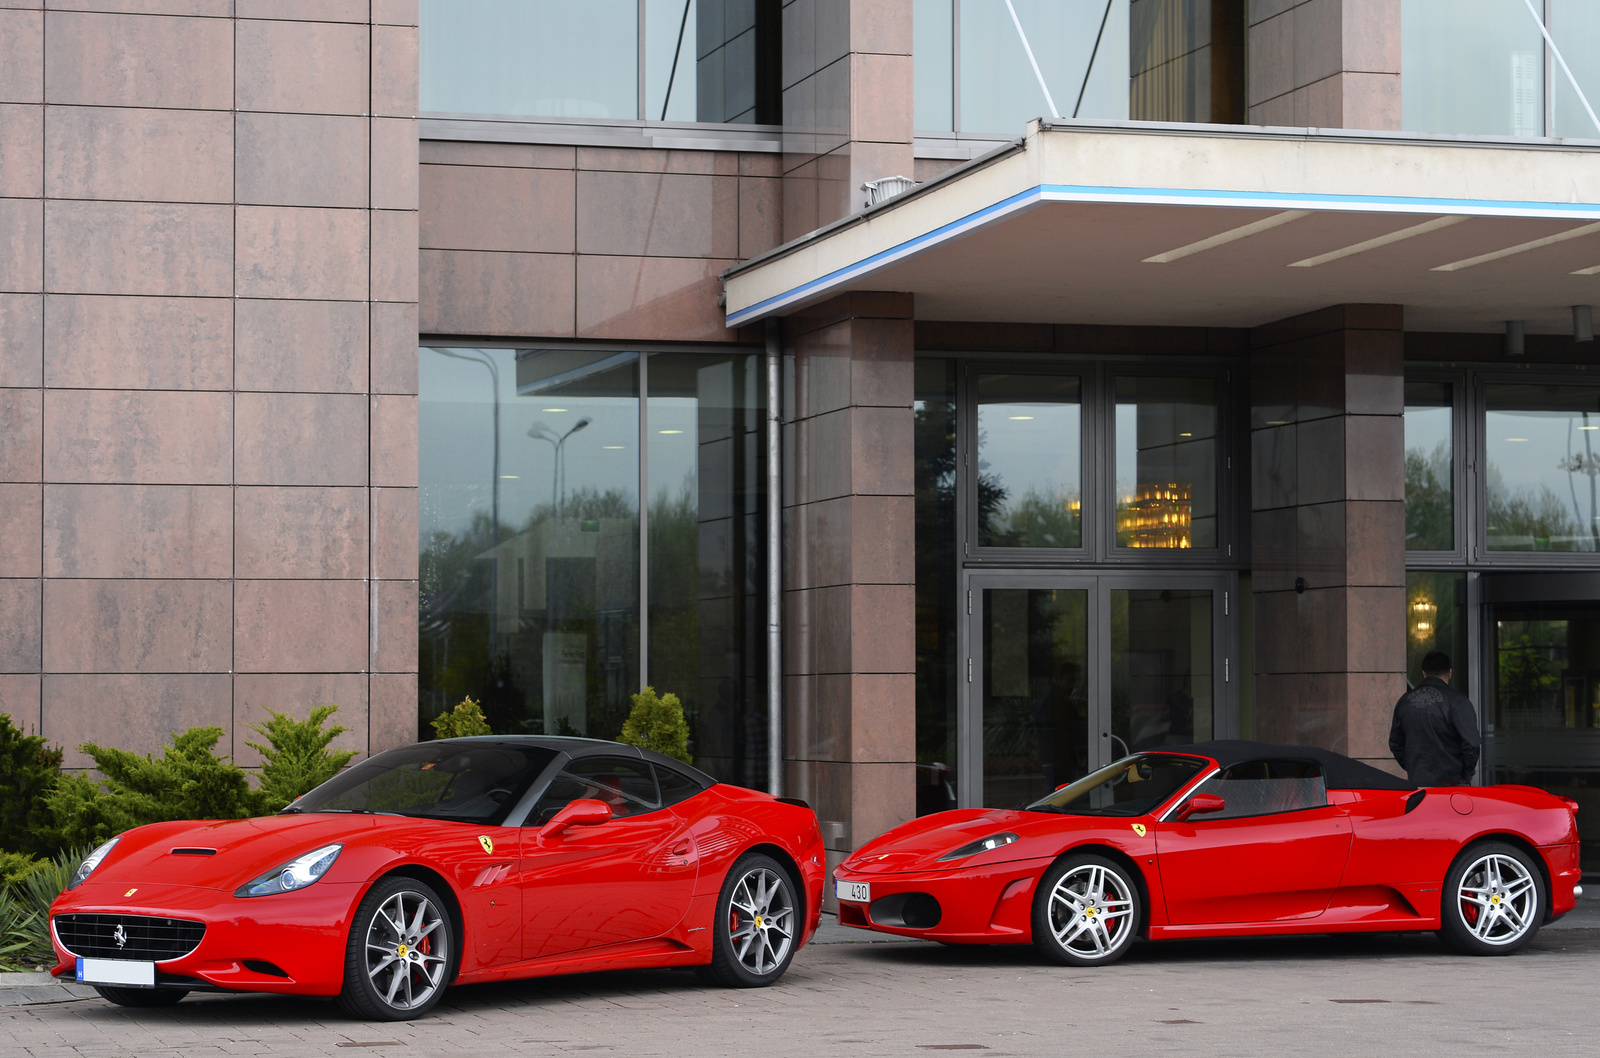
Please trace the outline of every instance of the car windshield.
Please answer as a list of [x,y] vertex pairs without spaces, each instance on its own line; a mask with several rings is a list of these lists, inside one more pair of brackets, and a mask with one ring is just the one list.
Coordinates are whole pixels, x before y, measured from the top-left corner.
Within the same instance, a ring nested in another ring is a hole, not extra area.
[[1079,815],[1120,816],[1137,816],[1151,813],[1208,765],[1206,759],[1165,753],[1142,753],[1125,758],[1063,787],[1027,807],[1031,811]]
[[488,743],[430,742],[380,753],[354,766],[296,800],[286,811],[380,813],[496,825],[552,761],[556,752],[544,747]]

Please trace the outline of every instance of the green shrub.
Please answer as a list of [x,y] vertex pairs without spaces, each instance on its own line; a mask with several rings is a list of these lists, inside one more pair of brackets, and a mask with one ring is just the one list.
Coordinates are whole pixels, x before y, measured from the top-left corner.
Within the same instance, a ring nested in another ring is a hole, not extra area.
[[0,800],[0,849],[46,855],[53,851],[50,835],[40,830],[39,823],[46,818],[45,799],[60,775],[62,754],[59,748],[51,747],[45,737],[27,735],[15,725],[9,715],[0,713],[0,789],[7,792]]
[[355,755],[355,751],[332,751],[328,748],[333,740],[348,729],[340,724],[324,730],[323,723],[339,710],[335,704],[314,706],[306,720],[300,721],[278,711],[269,711],[268,721],[249,726],[266,740],[265,745],[247,741],[246,745],[260,753],[263,762],[256,794],[258,811],[275,812],[305,793],[336,775]]
[[84,742],[78,750],[90,756],[103,779],[98,782],[84,774],[64,774],[46,800],[61,846],[96,845],[121,832],[148,823],[173,820],[242,818],[262,812],[260,795],[250,788],[247,773],[226,757],[218,758],[213,751],[223,732],[219,727],[196,727],[174,736],[159,758]]
[[0,890],[19,883],[41,865],[41,860],[27,853],[0,851]]
[[479,703],[470,697],[466,697],[452,709],[441,714],[430,722],[436,733],[436,737],[441,739],[459,737],[489,735],[491,731]]
[[0,967],[22,969],[46,969],[55,962],[48,927],[48,908],[64,889],[89,850],[85,848],[64,852],[50,859],[37,862],[22,880],[0,886]]
[[620,742],[656,751],[687,763],[693,763],[687,748],[689,730],[680,701],[676,695],[671,693],[658,697],[652,686],[646,686],[641,693],[632,696],[633,706],[618,738]]

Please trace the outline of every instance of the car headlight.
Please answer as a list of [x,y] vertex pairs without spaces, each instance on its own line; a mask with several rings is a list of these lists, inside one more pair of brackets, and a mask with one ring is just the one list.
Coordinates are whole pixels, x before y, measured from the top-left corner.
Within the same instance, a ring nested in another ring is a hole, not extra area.
[[76,888],[84,882],[87,878],[99,865],[116,845],[120,839],[120,835],[110,839],[93,850],[82,862],[74,873],[66,888],[69,891]]
[[938,858],[940,862],[962,858],[999,848],[1019,840],[1019,836],[1013,833],[1006,832],[992,835],[960,847]]
[[265,873],[238,889],[234,895],[241,897],[257,897],[294,891],[311,885],[324,875],[334,862],[342,849],[342,844],[331,844],[311,851],[283,865]]

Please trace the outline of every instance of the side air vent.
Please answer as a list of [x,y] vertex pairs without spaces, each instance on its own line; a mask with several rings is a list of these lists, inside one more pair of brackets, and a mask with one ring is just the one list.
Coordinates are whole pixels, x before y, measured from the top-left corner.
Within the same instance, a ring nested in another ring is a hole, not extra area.
[[1408,814],[1417,808],[1422,802],[1426,795],[1426,790],[1417,790],[1406,799],[1404,813]]
[[242,962],[246,969],[259,974],[283,978],[288,978],[290,975],[280,967],[268,961],[249,959]]

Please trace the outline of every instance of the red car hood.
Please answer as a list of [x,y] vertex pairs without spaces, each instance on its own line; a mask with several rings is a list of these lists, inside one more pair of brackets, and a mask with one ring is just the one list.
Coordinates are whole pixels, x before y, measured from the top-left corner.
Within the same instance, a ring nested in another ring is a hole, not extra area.
[[[390,824],[401,822],[390,817],[349,814],[284,815],[225,821],[186,821],[152,824],[126,832],[102,864],[91,875],[82,888],[106,886],[125,887],[143,884],[170,883],[232,891],[261,874],[320,846],[338,842],[346,843],[371,835],[381,819]],[[175,849],[211,850],[215,852],[174,853]]]
[[866,874],[943,869],[978,862],[998,862],[1026,857],[1035,853],[1027,847],[1033,843],[1022,841],[954,863],[940,862],[939,858],[962,846],[997,833],[1010,832],[1025,837],[1039,830],[1041,823],[1054,822],[1053,830],[1059,831],[1063,817],[1010,810],[961,809],[921,817],[889,831],[865,845],[840,865],[846,870]]

